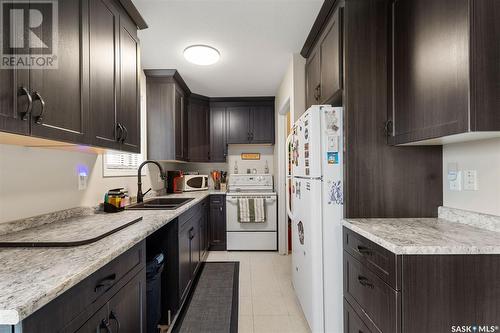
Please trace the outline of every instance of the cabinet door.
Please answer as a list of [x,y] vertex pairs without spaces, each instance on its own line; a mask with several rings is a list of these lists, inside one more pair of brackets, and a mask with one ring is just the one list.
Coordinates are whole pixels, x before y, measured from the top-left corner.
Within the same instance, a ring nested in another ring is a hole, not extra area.
[[342,43],[341,33],[342,29],[341,12],[342,8],[338,8],[333,15],[323,34],[323,38],[320,43],[320,72],[321,82],[319,91],[320,95],[319,101],[321,105],[331,101],[333,97],[337,95],[342,88],[342,69],[341,65],[342,53]]
[[227,125],[227,144],[244,144],[249,143],[250,139],[250,124],[249,107],[226,107]]
[[29,77],[28,70],[18,69],[0,69],[0,130],[2,131],[20,134],[28,135],[30,130],[29,113],[31,109],[29,101],[30,97],[29,86]]
[[274,144],[275,139],[274,122],[274,106],[258,106],[256,107],[252,107],[250,112],[251,126],[251,143],[269,143]]
[[108,304],[107,304],[101,308],[87,321],[86,321],[84,325],[78,329],[75,333],[97,333],[106,332],[106,328],[107,326],[109,331],[110,324],[108,318]]
[[121,136],[123,131],[117,128],[116,116],[117,106],[117,73],[119,58],[119,13],[109,0],[90,0],[90,13],[89,17],[90,23],[90,57],[89,61],[90,65],[90,106],[92,137],[93,143],[97,146],[119,149],[120,145],[117,139]]
[[[41,68],[31,67],[30,72],[30,87],[33,92],[32,125],[31,133],[34,136],[76,143],[86,143],[90,138],[88,134],[89,126],[88,93],[88,61],[88,2],[83,0],[66,0],[58,2],[58,41],[53,41],[53,45],[57,45],[57,67],[51,68],[47,67]],[[52,32],[47,29],[41,31],[40,39],[50,41]]]
[[145,271],[144,269],[129,282],[116,294],[109,300],[109,313],[108,318],[111,332],[123,332],[146,333],[146,278]]
[[[307,60],[305,69],[306,73],[306,109],[313,105],[318,104],[319,100],[320,78],[320,55],[316,48],[311,54]],[[300,111],[299,114],[295,115],[295,120],[297,120],[301,115]]]
[[[29,114],[31,110],[29,78],[29,69],[14,66],[12,68],[0,68],[0,131],[29,135],[30,129]],[[25,56],[26,51],[14,48],[2,51],[6,56],[10,55],[14,57],[19,56]],[[19,3],[12,2],[12,4],[2,3],[3,10],[8,11],[10,6],[16,6],[18,9]],[[19,24],[12,15],[10,18],[13,19],[9,28],[12,29]],[[29,10],[29,4],[24,4],[24,10]],[[9,37],[13,38],[15,34],[10,32]],[[2,34],[6,33],[2,28]]]
[[212,201],[210,205],[210,214],[209,218],[210,234],[210,250],[226,250],[226,220],[225,207],[223,199],[221,197],[220,202],[222,203],[215,203]]
[[399,0],[394,3],[394,133],[396,143],[410,142],[468,131],[469,87],[469,0],[439,1]]
[[184,126],[184,119],[185,115],[184,108],[185,107],[184,94],[177,85],[175,85],[174,98],[174,110],[175,132],[175,153],[176,159],[180,160],[184,160],[184,133],[185,135]]
[[191,280],[191,272],[190,249],[190,244],[191,226],[190,222],[186,222],[185,224],[180,227],[179,234],[179,291],[180,302],[181,304],[186,292]]
[[226,162],[227,150],[226,125],[226,109],[223,107],[211,107],[210,112],[210,162]]
[[207,162],[210,160],[209,139],[209,111],[208,101],[203,101],[192,99],[190,99],[188,110],[188,118],[187,123],[189,124],[188,141],[188,147],[189,161],[194,162]]
[[136,28],[129,18],[122,16],[120,20],[120,90],[119,109],[117,113],[117,122],[123,126],[124,130],[122,141],[122,150],[139,153],[141,149],[140,140],[140,102],[139,79],[139,47],[138,40],[136,36]]

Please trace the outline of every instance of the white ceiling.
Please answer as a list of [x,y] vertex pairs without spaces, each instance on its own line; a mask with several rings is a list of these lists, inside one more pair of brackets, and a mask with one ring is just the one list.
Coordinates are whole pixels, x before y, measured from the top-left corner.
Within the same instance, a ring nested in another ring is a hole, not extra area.
[[[300,51],[324,0],[133,0],[150,27],[140,32],[142,65],[144,69],[177,69],[193,92],[211,97],[232,96],[274,96],[287,68],[292,54]],[[210,66],[199,66],[188,63],[183,56],[183,50],[191,44],[208,44],[218,49],[222,57],[217,64]]]

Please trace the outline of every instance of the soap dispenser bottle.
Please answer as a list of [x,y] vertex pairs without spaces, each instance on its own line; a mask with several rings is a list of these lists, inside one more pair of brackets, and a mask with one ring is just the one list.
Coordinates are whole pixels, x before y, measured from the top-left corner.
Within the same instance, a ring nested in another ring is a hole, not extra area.
[[237,161],[235,161],[234,166],[234,174],[238,174],[238,168]]

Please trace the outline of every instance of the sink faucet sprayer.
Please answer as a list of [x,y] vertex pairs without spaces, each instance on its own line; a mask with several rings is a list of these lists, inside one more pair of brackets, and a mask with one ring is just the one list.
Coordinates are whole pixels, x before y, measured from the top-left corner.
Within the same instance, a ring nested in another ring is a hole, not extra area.
[[160,176],[163,181],[165,181],[167,177],[161,165],[156,161],[150,160],[146,160],[139,166],[138,171],[138,186],[137,199],[137,203],[139,203],[143,202],[144,195],[146,195],[151,189],[151,188],[144,193],[142,193],[142,169],[144,165],[151,163],[157,165],[160,171]]

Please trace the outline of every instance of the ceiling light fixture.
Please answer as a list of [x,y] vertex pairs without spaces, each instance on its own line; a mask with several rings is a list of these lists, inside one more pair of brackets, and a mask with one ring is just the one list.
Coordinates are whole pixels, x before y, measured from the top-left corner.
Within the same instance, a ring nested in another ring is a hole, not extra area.
[[186,60],[194,64],[199,65],[205,65],[203,66],[215,64],[220,58],[220,54],[218,50],[212,47],[205,45],[191,45],[186,48],[183,53]]

